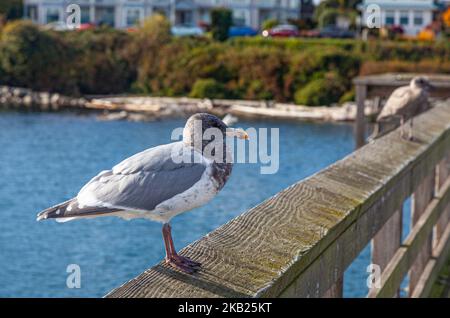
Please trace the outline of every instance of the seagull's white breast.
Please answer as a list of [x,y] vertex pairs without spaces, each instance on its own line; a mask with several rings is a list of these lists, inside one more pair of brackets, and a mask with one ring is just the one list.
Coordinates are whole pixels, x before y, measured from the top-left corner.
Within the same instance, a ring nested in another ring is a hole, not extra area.
[[212,166],[208,165],[199,181],[187,190],[161,203],[152,211],[148,212],[145,216],[153,220],[163,222],[168,222],[170,219],[179,214],[193,209],[200,206],[204,205],[216,196],[218,192],[218,187],[211,174],[212,172]]

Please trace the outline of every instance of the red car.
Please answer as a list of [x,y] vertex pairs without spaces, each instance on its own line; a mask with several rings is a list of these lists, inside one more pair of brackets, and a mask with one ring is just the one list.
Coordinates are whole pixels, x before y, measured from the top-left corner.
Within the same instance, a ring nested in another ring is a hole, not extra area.
[[91,23],[82,23],[77,30],[81,31],[85,30],[94,29],[96,27],[95,24]]
[[283,25],[279,25],[269,30],[264,30],[261,34],[265,37],[297,37],[299,36],[299,32],[297,27],[293,25],[285,24]]

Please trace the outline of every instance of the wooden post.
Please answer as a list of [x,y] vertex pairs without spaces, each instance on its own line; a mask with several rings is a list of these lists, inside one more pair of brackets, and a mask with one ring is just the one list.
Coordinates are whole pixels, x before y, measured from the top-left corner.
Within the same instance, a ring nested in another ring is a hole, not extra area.
[[326,292],[325,293],[322,298],[342,298],[343,296],[343,277],[340,277],[333,286]]
[[[372,248],[371,252],[372,256],[372,264],[379,265],[382,273],[400,246],[401,242],[402,232],[402,207],[393,214],[393,215],[384,225],[381,229],[374,237],[372,241]],[[399,295],[397,292],[397,298]]]
[[[418,186],[413,195],[411,207],[412,208],[411,215],[412,220],[411,225],[414,226],[418,221],[420,217],[424,212],[429,203],[434,198],[435,182],[435,170],[433,173],[423,179],[422,183]],[[432,233],[424,243],[415,261],[410,270],[409,293],[410,297],[414,292],[414,290],[419,281],[421,275],[431,256],[432,250]]]
[[356,149],[362,147],[365,143],[365,131],[366,133],[365,124],[365,116],[364,112],[365,108],[365,101],[367,93],[367,86],[364,84],[356,84],[356,99],[357,109],[354,135],[355,133],[355,141]]
[[[447,154],[441,162],[437,165],[436,172],[436,191],[438,191],[442,186],[450,175],[450,154]],[[433,242],[433,249],[440,243],[440,240],[445,230],[450,219],[450,204],[445,210],[439,219],[435,227],[435,236]]]

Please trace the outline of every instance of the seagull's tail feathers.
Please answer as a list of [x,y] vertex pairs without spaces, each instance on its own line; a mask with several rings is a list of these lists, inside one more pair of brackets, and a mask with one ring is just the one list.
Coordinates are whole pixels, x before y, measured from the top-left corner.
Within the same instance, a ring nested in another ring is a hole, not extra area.
[[110,213],[120,211],[120,209],[109,208],[103,207],[86,207],[88,206],[81,207],[78,203],[76,197],[69,200],[56,205],[46,209],[37,214],[37,221],[53,218],[58,222],[64,222],[79,218],[89,217],[93,217]]
[[37,221],[39,221],[51,218],[59,218],[64,217],[65,212],[66,212],[68,207],[75,199],[71,199],[69,200],[64,202],[48,208],[38,213],[37,217]]

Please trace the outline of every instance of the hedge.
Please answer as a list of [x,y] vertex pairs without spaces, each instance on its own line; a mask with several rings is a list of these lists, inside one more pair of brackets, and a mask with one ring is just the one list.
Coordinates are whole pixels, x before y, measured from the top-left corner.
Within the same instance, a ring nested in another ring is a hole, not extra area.
[[259,37],[230,39],[224,42],[217,42],[210,38],[176,38],[170,36],[170,26],[164,17],[156,16],[147,21],[133,33],[106,28],[76,32],[57,32],[45,30],[28,22],[18,21],[7,24],[2,30],[0,37],[0,84],[19,86],[74,95],[89,94],[102,94],[135,93],[159,96],[185,96],[254,99],[272,99],[282,102],[294,102],[310,105],[334,103],[347,100],[353,96],[352,78],[360,74],[379,73],[389,71],[403,71],[450,72],[450,44],[445,42],[405,42],[373,41],[365,43],[356,40],[324,39],[267,39]]

